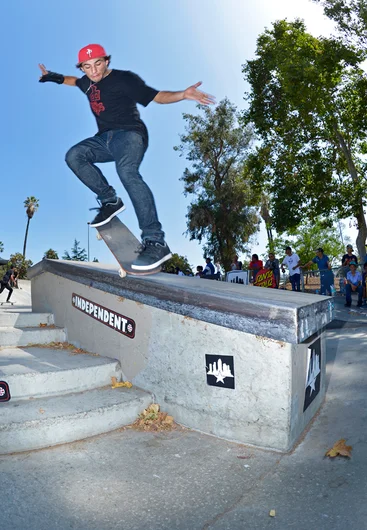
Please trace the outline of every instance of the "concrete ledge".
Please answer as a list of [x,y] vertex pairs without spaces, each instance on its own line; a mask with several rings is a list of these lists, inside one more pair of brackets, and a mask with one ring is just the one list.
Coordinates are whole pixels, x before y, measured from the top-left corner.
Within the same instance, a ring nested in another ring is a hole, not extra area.
[[[303,342],[332,320],[334,308],[332,298],[316,295],[238,285],[218,281],[208,282],[196,278],[182,277],[163,273],[151,276],[119,278],[117,271],[118,267],[99,264],[53,260],[44,260],[29,270],[28,277],[34,279],[47,272],[102,291],[146,305],[206,322],[260,336],[295,344]],[[33,311],[54,311],[53,307],[48,307],[32,295]]]
[[139,413],[153,402],[152,395],[137,389],[115,389],[105,388],[86,392],[20,402],[8,402],[0,408],[0,454],[6,454],[43,448],[65,443],[71,442],[111,431],[131,423],[136,419]]

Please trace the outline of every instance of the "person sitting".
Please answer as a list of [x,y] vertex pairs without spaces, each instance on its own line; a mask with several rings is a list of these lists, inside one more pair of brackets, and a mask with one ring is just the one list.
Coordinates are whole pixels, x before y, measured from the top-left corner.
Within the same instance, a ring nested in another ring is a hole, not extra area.
[[238,260],[238,256],[236,255],[233,259],[231,266],[231,270],[242,270],[242,262]]
[[268,256],[268,259],[265,264],[264,268],[272,271],[276,282],[276,284],[275,288],[278,289],[279,287],[280,275],[280,271],[279,260],[275,258],[275,257],[274,253],[270,252]]
[[253,254],[248,268],[252,271],[253,274],[252,279],[255,282],[257,273],[263,268],[263,263],[261,259],[260,261],[257,254]]
[[212,264],[211,259],[212,258],[206,258],[206,265],[203,271],[202,275],[205,276],[214,275],[215,273],[214,265]]
[[203,272],[203,266],[198,265],[196,268],[196,272],[195,277],[199,277],[200,278],[202,276]]
[[357,271],[357,262],[351,261],[349,265],[350,270],[347,274],[346,281],[346,300],[345,307],[351,307],[351,296],[352,292],[358,292],[358,299],[357,306],[360,307],[362,306],[363,287],[362,286],[362,276],[361,272]]
[[349,266],[350,262],[354,261],[354,262],[358,263],[358,259],[356,255],[353,254],[353,248],[351,244],[348,244],[346,247],[347,253],[343,255],[341,262],[342,262],[342,272],[344,277],[346,277],[347,273],[349,272]]
[[328,256],[324,252],[321,247],[315,250],[316,256],[302,267],[308,267],[313,264],[317,264],[320,274],[320,294],[325,295],[329,294],[331,297],[334,284],[334,275],[332,271],[330,261]]

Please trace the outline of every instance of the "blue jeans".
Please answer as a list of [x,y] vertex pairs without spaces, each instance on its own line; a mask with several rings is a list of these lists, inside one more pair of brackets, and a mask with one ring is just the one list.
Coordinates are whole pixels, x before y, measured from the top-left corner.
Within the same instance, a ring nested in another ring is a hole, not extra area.
[[114,201],[116,197],[116,192],[109,184],[99,168],[94,164],[106,162],[115,162],[118,175],[129,196],[134,207],[142,234],[142,240],[164,241],[164,233],[158,217],[152,192],[139,173],[139,167],[143,159],[147,146],[142,136],[134,131],[116,130],[111,130],[96,136],[86,139],[72,147],[67,153],[65,159],[68,166],[83,183],[96,194],[98,199],[103,203]]
[[320,272],[320,293],[321,295],[325,295],[329,294],[330,296],[332,295],[331,288],[334,284],[334,275],[332,271],[324,271]]
[[292,287],[292,291],[296,291],[300,292],[300,274],[294,274],[290,276],[290,279]]
[[[346,303],[349,305],[351,305],[352,300],[351,298],[352,288],[350,284],[346,284],[345,286],[346,294]],[[358,286],[356,291],[358,294],[358,304],[361,305],[362,305],[363,288],[362,286]]]

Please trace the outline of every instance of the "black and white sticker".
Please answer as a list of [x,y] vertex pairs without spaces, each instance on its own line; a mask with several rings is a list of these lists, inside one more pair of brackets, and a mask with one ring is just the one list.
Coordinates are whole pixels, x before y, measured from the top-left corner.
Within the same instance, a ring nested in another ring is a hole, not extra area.
[[11,396],[10,397],[10,392],[8,384],[4,381],[0,381],[0,402],[5,402],[10,400]]
[[211,386],[233,389],[235,388],[234,359],[233,356],[213,355],[206,354],[206,370],[207,384]]
[[305,389],[305,393],[304,406],[303,411],[305,411],[319,393],[321,384],[321,342],[318,338],[308,349],[308,356]]
[[91,301],[74,293],[72,295],[72,303],[73,307],[98,321],[128,337],[129,338],[135,338],[136,323],[130,318],[120,314],[112,310],[106,308],[97,303]]

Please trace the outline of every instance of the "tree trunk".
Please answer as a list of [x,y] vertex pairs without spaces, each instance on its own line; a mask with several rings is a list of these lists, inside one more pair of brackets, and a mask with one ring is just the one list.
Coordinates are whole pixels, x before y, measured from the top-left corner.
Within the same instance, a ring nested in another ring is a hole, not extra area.
[[[364,262],[365,257],[366,253],[366,249],[365,245],[367,236],[367,228],[365,216],[364,214],[362,198],[360,198],[358,202],[358,209],[355,213],[355,217],[357,221],[357,225],[358,233],[356,240],[356,244],[360,260]],[[334,130],[336,134],[338,141],[339,145],[347,161],[348,169],[352,179],[355,183],[359,182],[358,174],[353,160],[352,155],[345,141],[343,136],[340,132],[336,123],[334,123]]]
[[363,263],[365,259],[366,252],[366,248],[365,244],[367,236],[367,226],[363,208],[362,200],[360,200],[359,213],[358,211],[355,215],[358,225],[358,234],[356,240],[356,244],[360,260]]
[[26,229],[24,242],[23,251],[23,258],[25,259],[26,246],[27,242],[28,232],[30,220],[29,216],[28,219]]

